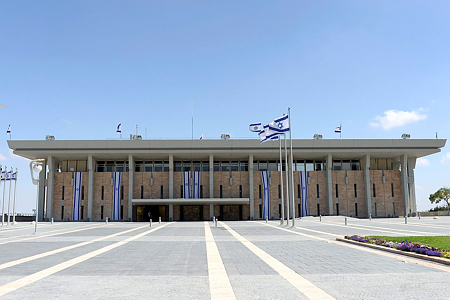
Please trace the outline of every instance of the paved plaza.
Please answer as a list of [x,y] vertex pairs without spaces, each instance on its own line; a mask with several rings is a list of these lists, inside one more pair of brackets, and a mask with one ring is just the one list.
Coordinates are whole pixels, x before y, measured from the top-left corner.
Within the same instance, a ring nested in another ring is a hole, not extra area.
[[40,223],[38,235],[33,234],[34,226],[29,223],[0,227],[0,246],[2,250],[0,258],[0,295],[6,299],[72,299],[76,298],[143,299],[368,299],[450,299],[450,293],[447,287],[450,280],[450,267],[439,264],[395,254],[339,242],[334,239],[350,234],[371,235],[449,235],[450,217],[410,219],[406,225],[403,219],[383,219],[363,220],[348,218],[348,225],[344,225],[344,217],[322,217],[322,223],[315,216],[296,220],[296,229],[280,227],[278,221],[253,221],[219,222],[216,228],[212,222],[179,222],[155,224],[150,228],[149,223]]

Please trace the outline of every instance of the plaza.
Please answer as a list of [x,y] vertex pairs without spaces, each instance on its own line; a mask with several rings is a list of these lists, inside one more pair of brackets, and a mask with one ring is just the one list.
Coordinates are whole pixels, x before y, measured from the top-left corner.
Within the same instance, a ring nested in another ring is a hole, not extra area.
[[9,299],[69,299],[78,298],[149,299],[393,299],[449,299],[450,295],[446,286],[450,278],[450,266],[340,242],[335,239],[349,234],[402,236],[415,235],[447,235],[450,227],[450,217],[435,219],[431,217],[409,218],[407,225],[402,218],[363,219],[349,218],[346,226],[342,216],[328,216],[321,219],[317,217],[307,217],[296,220],[297,228],[281,227],[278,221],[219,221],[216,228],[214,222],[153,222],[151,228],[148,222],[71,222],[39,223],[38,234],[33,234],[34,226],[28,222],[0,228],[0,244],[4,254],[0,258],[0,296]]

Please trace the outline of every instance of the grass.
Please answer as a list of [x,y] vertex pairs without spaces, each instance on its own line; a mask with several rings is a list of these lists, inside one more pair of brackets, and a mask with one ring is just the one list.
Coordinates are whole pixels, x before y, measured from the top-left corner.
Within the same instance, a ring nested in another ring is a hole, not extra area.
[[383,236],[369,236],[372,237],[377,238],[381,238],[387,241],[398,242],[400,242],[405,239],[412,242],[413,243],[417,243],[428,246],[446,250],[450,250],[450,236],[403,236],[399,237]]

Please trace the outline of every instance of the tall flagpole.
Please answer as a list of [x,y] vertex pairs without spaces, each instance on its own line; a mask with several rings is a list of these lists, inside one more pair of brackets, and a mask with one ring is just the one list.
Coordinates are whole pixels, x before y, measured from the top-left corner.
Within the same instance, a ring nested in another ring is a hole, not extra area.
[[342,139],[342,126],[340,122],[340,139]]
[[287,211],[286,218],[286,222],[288,226],[289,224],[289,216],[290,218],[289,209],[289,179],[288,181],[289,168],[288,159],[287,150],[286,133],[284,133],[284,138],[285,156],[285,164],[286,190],[286,213]]
[[283,182],[283,169],[282,171],[283,165],[281,149],[281,137],[279,137],[279,145],[280,163],[280,177],[281,201],[281,218],[280,225],[284,225],[284,199]]
[[294,186],[293,167],[293,160],[292,141],[292,136],[291,123],[291,119],[290,108],[288,108],[289,127],[290,139],[290,159],[291,171],[290,169],[291,177],[291,195],[290,195],[292,198],[292,227],[295,227],[295,203]]
[[14,189],[14,193],[13,210],[13,221],[12,223],[14,226],[15,222],[16,206],[16,189],[18,177],[18,170],[16,167],[15,185]]
[[5,197],[6,183],[6,173],[7,167],[5,166],[4,176],[3,181],[4,179],[3,195],[2,206],[2,227],[4,224],[4,201]]
[[11,166],[11,175],[9,180],[10,180],[9,194],[8,207],[8,217],[7,224],[9,227],[10,223],[10,217],[11,209],[10,211],[11,203],[11,196],[12,180],[13,169]]

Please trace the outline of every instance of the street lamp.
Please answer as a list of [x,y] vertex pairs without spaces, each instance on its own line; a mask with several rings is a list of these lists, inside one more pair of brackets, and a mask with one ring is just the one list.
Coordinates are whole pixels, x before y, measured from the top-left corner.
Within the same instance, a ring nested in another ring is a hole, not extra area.
[[[37,186],[36,208],[36,212],[35,229],[35,233],[37,233],[38,219],[38,215],[39,189],[39,175],[43,168],[43,165],[45,161],[44,159],[35,159],[37,160],[32,160],[30,163],[30,173],[32,181],[33,184]],[[37,172],[37,179],[33,177],[33,172]]]

